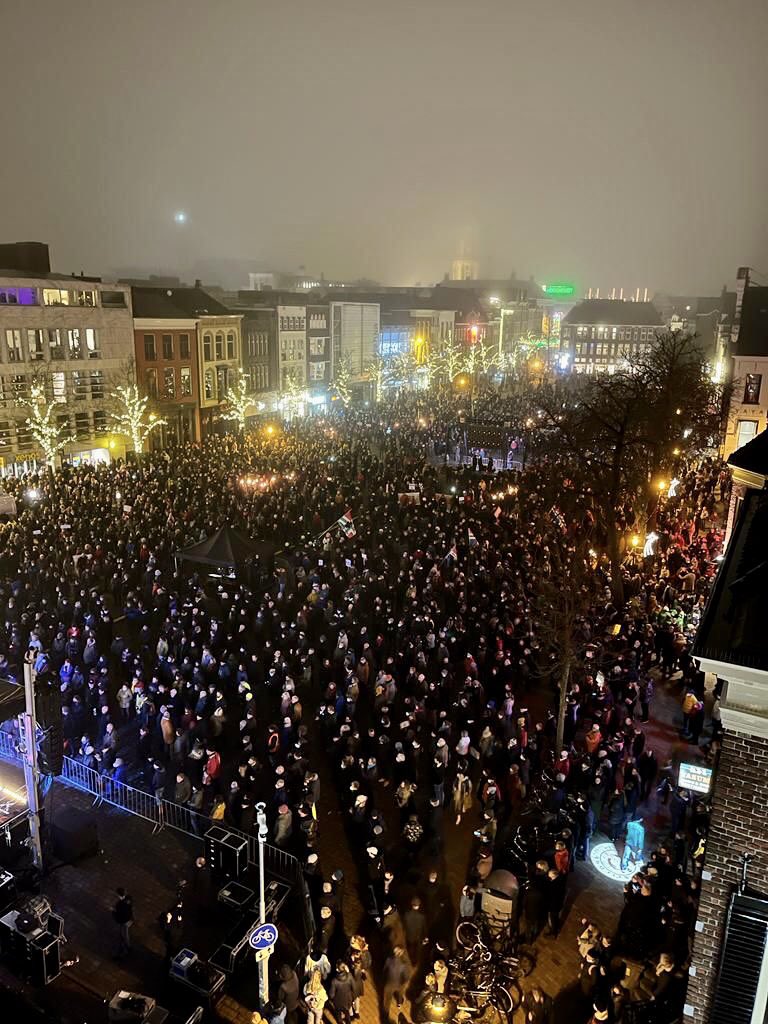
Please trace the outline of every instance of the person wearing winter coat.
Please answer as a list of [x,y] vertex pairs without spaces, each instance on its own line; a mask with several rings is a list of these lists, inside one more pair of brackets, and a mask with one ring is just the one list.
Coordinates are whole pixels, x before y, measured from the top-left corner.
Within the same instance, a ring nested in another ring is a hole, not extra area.
[[329,990],[329,999],[337,1024],[351,1024],[353,1006],[355,998],[355,986],[354,979],[346,963],[340,961],[337,965],[337,973],[331,983]]
[[452,799],[453,809],[456,816],[456,825],[460,824],[463,814],[468,812],[471,809],[473,801],[472,792],[472,785],[468,776],[460,769],[459,769],[453,783],[452,792]]
[[303,994],[308,1013],[307,1024],[322,1024],[324,1009],[328,996],[323,984],[322,973],[318,970],[312,970],[305,985]]

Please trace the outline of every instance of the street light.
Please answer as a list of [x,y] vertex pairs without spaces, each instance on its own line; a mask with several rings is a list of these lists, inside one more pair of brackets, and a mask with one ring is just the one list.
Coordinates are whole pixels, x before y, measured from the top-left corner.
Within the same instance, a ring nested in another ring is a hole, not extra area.
[[[265,802],[258,802],[256,806],[258,833],[259,875],[259,920],[261,925],[266,924],[265,884],[264,869],[264,848],[268,832],[266,815],[265,811],[266,807]],[[260,1003],[263,1008],[269,1001],[269,979],[268,975],[269,953],[258,962],[259,974],[259,991]]]

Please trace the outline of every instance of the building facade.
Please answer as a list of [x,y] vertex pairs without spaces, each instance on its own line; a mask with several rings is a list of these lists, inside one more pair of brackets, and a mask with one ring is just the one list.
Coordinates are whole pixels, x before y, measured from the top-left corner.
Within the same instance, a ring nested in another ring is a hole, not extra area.
[[200,440],[199,372],[197,334],[197,321],[193,318],[177,318],[171,319],[134,317],[136,374],[140,390],[151,399],[152,407],[165,421],[165,425],[152,432],[148,441],[153,448],[165,447],[173,443],[188,443]]
[[701,892],[684,1014],[698,1024],[748,1024],[765,1021],[768,1008],[768,646],[765,642],[765,624],[768,619],[768,589],[764,583],[768,532],[768,433],[761,434],[730,457],[734,481],[732,502],[735,524],[691,653],[701,668],[723,680],[720,707],[723,736],[711,800],[712,807],[701,881]]
[[310,305],[306,307],[307,341],[307,385],[312,399],[321,399],[324,404],[331,378],[330,308],[326,305]]
[[724,445],[724,454],[726,458],[762,432],[768,425],[768,287],[751,286],[748,276],[740,280],[735,321],[732,333],[730,377],[733,385]]
[[137,381],[141,392],[150,398],[156,410],[168,423],[150,436],[153,445],[200,440],[213,431],[215,422],[226,402],[228,392],[241,368],[241,315],[231,311],[199,287],[158,288],[141,286],[133,288],[134,334]]
[[371,365],[377,357],[380,329],[380,306],[378,302],[359,302],[331,301],[330,306],[331,380],[342,360],[347,363],[353,383],[363,383]]
[[237,309],[233,307],[233,312],[239,312],[242,316],[242,365],[249,382],[251,390],[265,403],[278,392],[277,326],[277,316],[275,308],[247,308]]
[[279,304],[277,308],[279,379],[279,388],[282,394],[293,387],[304,388],[307,380],[307,309],[305,305],[291,304]]
[[588,374],[613,373],[633,357],[637,358],[648,353],[654,344],[658,334],[667,328],[653,303],[616,299],[586,299],[574,306],[562,320],[560,331],[560,368]]
[[63,433],[72,438],[61,454],[64,462],[105,462],[125,452],[126,439],[111,432],[110,393],[117,382],[129,375],[133,349],[133,326],[130,289],[95,278],[69,277],[31,269],[28,273],[0,271],[0,467],[5,472],[22,472],[43,458],[25,422],[30,412],[24,405],[34,383],[43,385],[47,398],[60,406],[56,420]]

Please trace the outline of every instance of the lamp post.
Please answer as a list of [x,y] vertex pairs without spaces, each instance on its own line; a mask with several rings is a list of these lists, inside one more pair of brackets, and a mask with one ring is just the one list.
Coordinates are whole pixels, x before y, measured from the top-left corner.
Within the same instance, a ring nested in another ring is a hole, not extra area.
[[[268,832],[264,801],[256,804],[258,832],[259,873],[259,921],[262,926],[266,923],[265,886],[264,865],[264,848]],[[268,974],[269,956],[267,955],[258,962],[259,976],[259,997],[262,1008],[267,1005],[269,998],[269,981]]]
[[30,840],[34,866],[41,874],[43,870],[43,859],[40,826],[39,807],[39,774],[37,759],[35,700],[34,686],[35,674],[33,665],[34,651],[29,651],[25,656],[23,668],[25,691],[25,711],[19,715],[20,733],[23,737],[24,757],[23,765],[28,807],[27,815],[29,824]]

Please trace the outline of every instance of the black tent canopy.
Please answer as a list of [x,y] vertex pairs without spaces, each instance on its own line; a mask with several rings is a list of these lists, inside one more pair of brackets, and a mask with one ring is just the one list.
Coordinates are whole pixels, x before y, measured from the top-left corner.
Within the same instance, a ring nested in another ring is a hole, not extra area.
[[267,542],[252,541],[243,534],[229,525],[225,525],[204,540],[174,552],[178,562],[186,561],[218,568],[237,570],[257,561],[265,568],[271,568],[276,546]]

